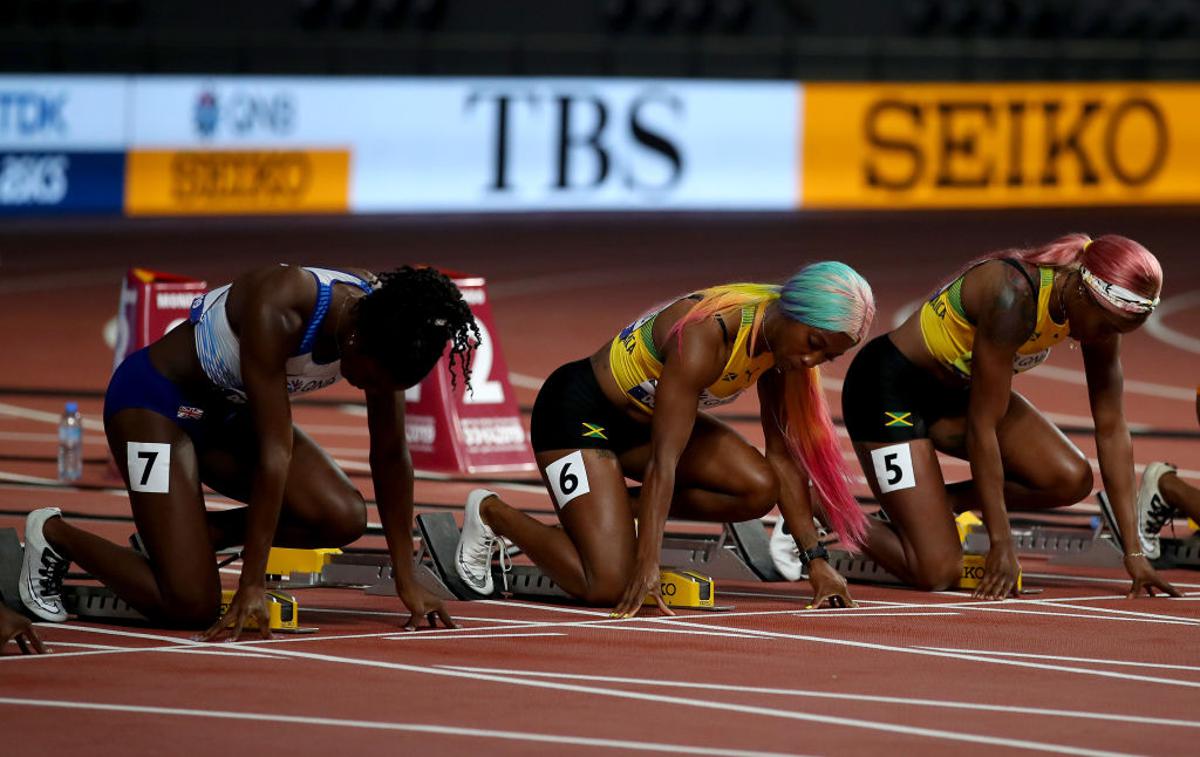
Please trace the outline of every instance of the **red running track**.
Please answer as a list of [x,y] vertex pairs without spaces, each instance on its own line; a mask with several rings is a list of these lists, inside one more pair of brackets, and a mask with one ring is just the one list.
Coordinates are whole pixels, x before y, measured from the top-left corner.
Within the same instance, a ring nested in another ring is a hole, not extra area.
[[[0,728],[26,753],[210,753],[217,749],[294,751],[547,753],[647,750],[714,754],[1011,751],[1177,753],[1196,738],[1200,575],[1175,570],[1168,577],[1190,595],[1180,600],[1118,598],[1124,585],[1120,569],[1070,569],[1026,559],[1027,582],[1044,593],[1001,603],[977,603],[964,596],[855,585],[858,609],[804,613],[805,584],[722,584],[718,591],[735,612],[613,620],[595,610],[514,602],[451,603],[462,629],[403,635],[398,601],[338,589],[300,592],[303,623],[321,627],[317,635],[236,644],[194,646],[180,633],[79,623],[39,627],[54,656],[0,659]],[[990,247],[1038,241],[1069,230],[1113,231],[1139,238],[1160,256],[1168,276],[1162,323],[1124,342],[1128,418],[1141,427],[1194,432],[1197,314],[1200,267],[1193,263],[1194,211],[1145,209],[1128,211],[917,214],[418,219],[343,219],[7,225],[1,232],[0,306],[7,387],[100,391],[112,362],[100,330],[115,311],[117,283],[126,266],[140,264],[222,282],[250,265],[287,262],[384,268],[420,260],[485,275],[521,403],[530,404],[538,381],[561,362],[589,353],[650,303],[699,286],[734,279],[778,280],[807,260],[835,257],[850,262],[871,280],[881,306],[877,332],[961,261]],[[45,486],[53,476],[53,423],[62,399],[7,393],[0,404],[0,527],[20,526],[19,511],[52,504],[88,517],[97,533],[122,541],[131,530],[127,503],[105,475],[102,434],[89,429],[84,487]],[[1044,367],[1018,379],[1018,389],[1062,425],[1088,425],[1079,355],[1061,347]],[[366,462],[366,432],[360,419],[336,407],[302,406],[295,417],[355,475]],[[1195,481],[1188,439],[1137,439],[1136,460],[1172,459]],[[419,481],[416,498],[429,506],[460,506],[469,484]],[[523,507],[549,515],[548,501],[535,487],[515,485],[506,492]],[[833,404],[845,360],[827,370]],[[965,464],[947,460],[948,478],[966,477]],[[84,413],[98,420],[99,400],[84,398]],[[753,423],[736,424],[750,440],[762,442]],[[743,400],[731,413],[754,413],[754,400]],[[1094,458],[1089,436],[1071,437]],[[343,386],[325,396],[354,398]],[[370,479],[354,475],[370,498]]]

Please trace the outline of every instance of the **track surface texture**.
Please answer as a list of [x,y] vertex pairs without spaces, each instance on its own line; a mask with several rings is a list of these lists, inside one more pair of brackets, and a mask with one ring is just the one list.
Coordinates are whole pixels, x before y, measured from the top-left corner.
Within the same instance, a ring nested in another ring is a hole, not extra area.
[[[827,754],[1009,752],[1177,754],[1196,742],[1200,722],[1200,573],[1168,571],[1185,598],[1125,600],[1121,568],[1083,568],[1025,559],[1026,584],[1043,592],[1004,602],[981,603],[960,592],[930,594],[880,586],[852,585],[859,608],[805,612],[808,584],[724,582],[717,594],[731,612],[612,620],[603,609],[513,601],[451,602],[460,629],[403,633],[399,600],[338,589],[300,590],[301,621],[319,633],[232,644],[197,645],[183,632],[79,622],[37,627],[55,653],[22,658],[10,644],[0,661],[0,729],[21,754],[327,753],[544,754],[656,751],[704,754]],[[1135,439],[1135,463],[1170,459],[1197,485],[1194,397],[1200,370],[1200,268],[1194,261],[1198,227],[1195,209],[968,213],[608,216],[7,222],[0,229],[0,319],[5,367],[0,398],[0,527],[22,528],[24,511],[56,504],[108,539],[123,541],[132,530],[127,500],[106,469],[99,400],[112,364],[102,327],[115,314],[120,278],[132,264],[188,275],[219,285],[250,266],[282,263],[379,268],[422,262],[484,275],[518,400],[528,409],[540,380],[561,363],[588,354],[649,305],[706,285],[735,280],[780,281],[806,261],[840,258],[859,269],[873,285],[880,309],[873,333],[884,331],[962,262],[989,249],[1044,241],[1070,231],[1122,233],[1141,241],[1159,256],[1167,273],[1161,319],[1123,341],[1127,417],[1134,429],[1162,432]],[[1068,432],[1089,458],[1096,458],[1079,353],[1062,345],[1044,366],[1016,379],[1015,387]],[[350,408],[329,404],[297,404],[294,419],[339,460],[370,499],[365,421]],[[86,418],[84,480],[72,488],[54,484],[54,426],[64,398],[78,398]],[[421,479],[417,484],[419,511],[460,510],[470,482]],[[501,485],[512,502],[548,519],[554,516],[534,477]],[[755,444],[763,442],[757,424],[738,419],[758,410],[752,394],[722,411]],[[836,416],[847,356],[824,373]],[[340,385],[315,396],[356,402],[352,388]],[[947,479],[967,478],[965,462],[945,460]],[[367,535],[357,546],[381,547],[382,539]],[[225,568],[227,585],[236,582],[237,563]],[[1091,499],[1073,510],[1096,513]],[[211,507],[234,505],[213,495]]]

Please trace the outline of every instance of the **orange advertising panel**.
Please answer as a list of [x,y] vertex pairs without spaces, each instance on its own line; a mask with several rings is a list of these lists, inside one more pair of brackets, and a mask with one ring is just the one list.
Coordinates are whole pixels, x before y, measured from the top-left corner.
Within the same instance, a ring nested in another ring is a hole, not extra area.
[[800,205],[813,208],[966,207],[1195,203],[1200,197],[1200,84],[805,84]]
[[128,153],[126,171],[125,210],[128,215],[301,213],[339,213],[348,211],[349,150],[265,150],[134,150]]

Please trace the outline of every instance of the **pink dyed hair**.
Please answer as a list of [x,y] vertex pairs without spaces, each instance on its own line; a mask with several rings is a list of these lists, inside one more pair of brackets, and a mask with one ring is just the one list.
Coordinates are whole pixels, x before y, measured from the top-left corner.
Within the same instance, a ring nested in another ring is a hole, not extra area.
[[[1105,282],[1122,287],[1149,299],[1157,298],[1163,285],[1163,271],[1157,258],[1138,242],[1123,236],[1110,234],[1093,239],[1086,234],[1072,233],[1040,246],[1029,248],[1013,248],[993,252],[973,261],[957,274],[955,278],[979,263],[993,259],[1010,258],[1037,265],[1064,268],[1080,264]],[[1126,316],[1130,315],[1101,297],[1092,296],[1092,300],[1102,307]]]

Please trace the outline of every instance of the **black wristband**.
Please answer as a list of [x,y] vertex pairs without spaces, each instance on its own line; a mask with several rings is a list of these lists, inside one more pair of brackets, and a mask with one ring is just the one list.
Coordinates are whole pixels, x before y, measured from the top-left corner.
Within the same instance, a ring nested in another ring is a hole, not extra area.
[[811,549],[805,550],[800,550],[799,555],[801,565],[808,566],[813,559],[828,559],[828,552],[823,544],[819,543]]

